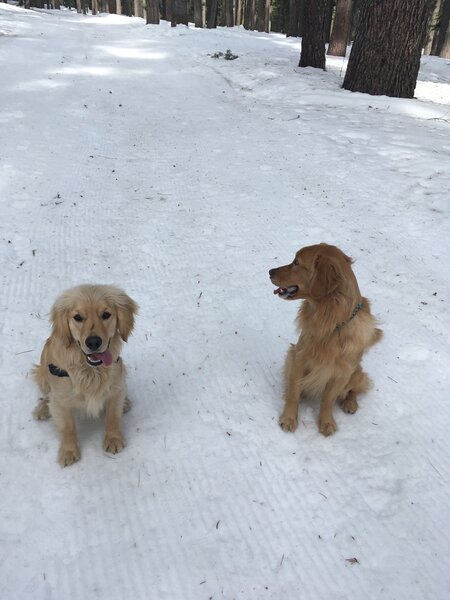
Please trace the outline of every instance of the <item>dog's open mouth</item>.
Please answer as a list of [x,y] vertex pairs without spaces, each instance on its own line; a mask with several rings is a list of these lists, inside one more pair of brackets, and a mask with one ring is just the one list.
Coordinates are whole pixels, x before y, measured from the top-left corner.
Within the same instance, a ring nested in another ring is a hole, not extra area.
[[89,365],[93,367],[97,367],[103,364],[107,366],[111,365],[112,361],[112,356],[109,350],[104,351],[106,352],[98,353],[94,353],[86,355],[86,360]]
[[280,298],[287,299],[293,296],[297,293],[298,289],[298,286],[294,285],[295,286],[290,286],[286,288],[280,287],[276,288],[273,293],[279,296]]

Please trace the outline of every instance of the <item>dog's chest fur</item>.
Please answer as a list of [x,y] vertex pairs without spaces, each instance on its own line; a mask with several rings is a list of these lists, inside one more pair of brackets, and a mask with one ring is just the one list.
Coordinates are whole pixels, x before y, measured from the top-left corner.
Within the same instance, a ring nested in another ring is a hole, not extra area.
[[108,367],[99,367],[93,368],[87,365],[83,365],[69,371],[73,390],[74,401],[78,408],[83,409],[90,417],[98,417],[113,389],[123,387],[122,371],[123,367],[121,360],[120,363],[114,363]]

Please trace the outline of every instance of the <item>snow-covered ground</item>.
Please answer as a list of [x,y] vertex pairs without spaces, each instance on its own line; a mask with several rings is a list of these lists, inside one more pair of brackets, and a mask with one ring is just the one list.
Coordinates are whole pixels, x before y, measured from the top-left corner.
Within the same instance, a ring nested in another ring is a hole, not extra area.
[[[111,16],[85,17],[66,11],[27,11],[4,5],[0,9],[0,245],[2,292],[0,306],[2,406],[0,421],[0,598],[7,600],[165,600],[252,600],[445,599],[450,595],[450,441],[449,314],[450,62],[424,57],[414,100],[372,97],[341,90],[345,60],[329,58],[327,72],[298,69],[299,41],[237,29],[212,31],[145,25],[142,20]],[[356,259],[355,272],[385,331],[385,339],[364,360],[375,385],[353,417],[336,410],[337,434],[325,439],[316,431],[317,405],[305,402],[296,434],[283,433],[276,422],[282,406],[282,366],[288,343],[295,340],[295,305],[273,297],[267,269],[290,261],[296,248],[321,241],[335,243]],[[30,415],[38,394],[29,375],[49,331],[48,314],[52,301],[65,288],[81,282],[110,282],[120,285],[141,304],[137,327],[125,350],[133,409],[125,418],[126,450],[114,457],[101,452],[101,422],[80,419],[81,462],[62,470],[56,462],[58,437],[52,422],[36,423]],[[229,48],[240,58],[227,62],[209,55]]]

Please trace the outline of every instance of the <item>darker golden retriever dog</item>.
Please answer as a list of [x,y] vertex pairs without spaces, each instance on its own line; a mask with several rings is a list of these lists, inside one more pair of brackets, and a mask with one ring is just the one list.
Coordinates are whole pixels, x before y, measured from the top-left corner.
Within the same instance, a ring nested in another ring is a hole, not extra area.
[[124,439],[121,430],[122,413],[130,407],[126,397],[125,368],[120,355],[122,340],[126,342],[133,329],[137,304],[121,290],[111,285],[81,285],[64,292],[56,301],[51,310],[52,331],[43,348],[40,364],[33,369],[34,377],[43,395],[34,411],[35,418],[42,419],[53,417],[61,436],[58,459],[61,466],[68,466],[80,459],[80,455],[73,414],[74,409],[81,409],[94,418],[105,408],[105,425],[104,450],[113,453],[120,452],[124,446]]
[[285,361],[285,406],[279,422],[283,431],[296,431],[298,420],[298,406],[302,393],[320,398],[319,431],[326,436],[333,434],[337,429],[333,414],[334,403],[338,401],[345,413],[354,413],[358,408],[357,395],[369,389],[370,380],[361,367],[361,360],[364,352],[382,338],[382,331],[376,327],[376,322],[370,311],[369,301],[361,295],[351,264],[352,260],[337,247],[322,243],[304,248],[297,252],[292,263],[269,271],[270,280],[278,288],[273,292],[285,300],[303,300],[298,313],[297,322],[301,333],[297,344],[290,347]]

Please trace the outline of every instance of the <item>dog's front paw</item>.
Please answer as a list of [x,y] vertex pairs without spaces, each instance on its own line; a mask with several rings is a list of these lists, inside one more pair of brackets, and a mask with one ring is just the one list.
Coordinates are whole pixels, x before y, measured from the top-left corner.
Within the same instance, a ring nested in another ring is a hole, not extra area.
[[124,447],[125,445],[124,439],[121,433],[107,434],[105,435],[103,447],[105,451],[109,452],[113,454],[119,453]]
[[335,422],[333,418],[329,419],[327,419],[319,418],[319,431],[326,437],[331,435],[335,433],[337,429],[336,423]]
[[81,459],[81,454],[78,446],[77,445],[73,447],[71,446],[61,446],[59,450],[58,457],[58,461],[62,468],[63,467],[69,466]]
[[297,417],[295,416],[286,415],[283,413],[280,418],[279,421],[280,427],[286,432],[293,432],[297,429],[298,421]]

